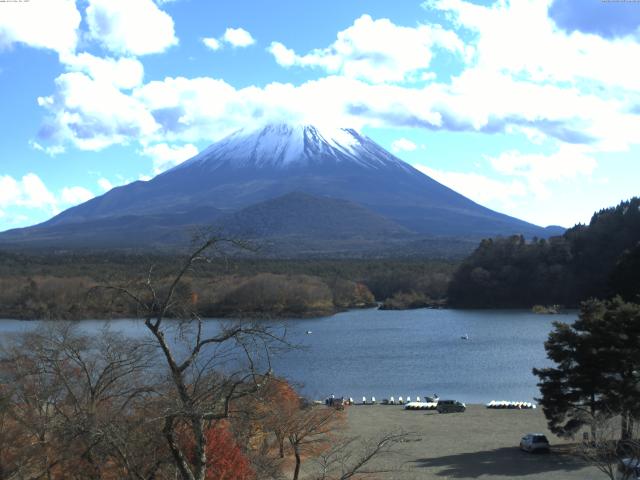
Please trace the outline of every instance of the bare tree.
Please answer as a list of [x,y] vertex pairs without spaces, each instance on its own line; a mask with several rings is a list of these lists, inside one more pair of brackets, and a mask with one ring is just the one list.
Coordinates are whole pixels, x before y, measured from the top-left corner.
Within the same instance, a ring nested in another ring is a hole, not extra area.
[[[269,347],[272,342],[281,340],[262,325],[236,322],[225,324],[209,332],[196,311],[184,277],[192,271],[197,263],[208,259],[207,253],[224,245],[246,247],[242,243],[213,236],[206,239],[189,255],[173,278],[165,285],[158,285],[152,277],[153,269],[144,281],[135,285],[104,287],[135,302],[144,324],[159,348],[168,372],[170,388],[158,417],[163,423],[162,432],[180,477],[184,480],[204,480],[207,466],[207,443],[206,428],[214,422],[229,417],[242,398],[254,394],[269,377]],[[168,323],[167,318],[177,319]],[[239,352],[243,358],[241,366]]]
[[[148,346],[125,338],[106,329],[99,336],[91,337],[81,334],[70,323],[51,325],[21,336],[2,353],[1,373],[5,385],[6,415],[13,426],[18,426],[23,436],[19,462],[15,462],[12,469],[17,478],[56,478],[62,470],[66,478],[102,478],[106,468],[118,468],[113,441],[122,418],[131,418],[132,411],[155,391],[146,372],[153,359],[153,351]],[[149,475],[135,476],[126,474],[124,478],[145,478]]]
[[293,474],[293,480],[298,480],[302,463],[302,458],[303,454],[316,454],[328,445],[330,440],[329,434],[335,430],[339,412],[332,408],[308,406],[292,413],[289,417],[282,420],[285,422],[285,431],[294,455],[295,461],[295,466]]
[[374,439],[343,438],[333,443],[329,449],[321,453],[315,461],[318,468],[318,473],[313,480],[346,480],[356,478],[366,478],[372,475],[397,471],[398,468],[389,463],[379,464],[381,459],[397,455],[396,447],[401,443],[409,440],[410,434],[403,432],[387,432]]
[[632,474],[632,470],[629,466],[640,466],[640,429],[636,428],[635,432],[629,432],[630,438],[621,439],[621,424],[619,416],[601,413],[595,416],[587,427],[591,433],[591,436],[587,431],[583,432],[584,437],[583,441],[575,446],[574,453],[587,463],[598,469],[603,475],[611,480],[623,480],[635,478]]

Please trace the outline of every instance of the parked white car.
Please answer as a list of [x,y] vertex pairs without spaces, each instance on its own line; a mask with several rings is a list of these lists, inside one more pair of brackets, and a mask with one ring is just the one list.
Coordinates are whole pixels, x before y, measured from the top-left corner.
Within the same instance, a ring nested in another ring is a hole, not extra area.
[[549,451],[550,447],[549,443],[545,435],[540,433],[529,433],[522,437],[520,444],[520,448],[524,451],[533,453],[539,451]]

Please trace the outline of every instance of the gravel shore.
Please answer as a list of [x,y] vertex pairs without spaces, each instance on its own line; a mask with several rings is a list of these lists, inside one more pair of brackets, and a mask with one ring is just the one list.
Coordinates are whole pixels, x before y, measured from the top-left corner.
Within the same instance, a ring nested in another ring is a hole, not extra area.
[[[375,466],[384,470],[395,469],[390,473],[381,474],[375,478],[404,480],[419,479],[498,479],[523,478],[529,480],[549,480],[594,479],[603,478],[601,473],[567,454],[568,442],[555,436],[548,431],[542,410],[490,410],[481,405],[469,405],[465,413],[441,414],[430,411],[409,411],[400,406],[361,406],[355,405],[347,408],[347,428],[345,434],[349,436],[375,437],[385,432],[401,430],[414,433],[411,439],[401,444],[398,449],[399,455],[381,459]],[[531,454],[520,451],[518,447],[520,438],[527,432],[538,432],[546,434],[551,444],[551,452],[547,454]]]

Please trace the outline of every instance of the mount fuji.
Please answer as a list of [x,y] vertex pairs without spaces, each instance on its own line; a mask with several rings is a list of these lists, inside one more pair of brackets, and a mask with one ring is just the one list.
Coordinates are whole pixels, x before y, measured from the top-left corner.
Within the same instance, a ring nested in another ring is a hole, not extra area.
[[210,146],[194,157],[148,181],[138,181],[118,188],[65,211],[40,225],[0,233],[0,246],[19,246],[23,248],[106,249],[176,248],[187,243],[190,233],[195,227],[211,225],[220,230],[267,243],[277,255],[354,255],[395,253],[442,243],[463,242],[469,250],[477,240],[489,236],[519,234],[542,237],[563,233],[560,227],[543,228],[485,208],[432,179],[390,153],[370,139],[351,129],[323,128],[307,125],[271,124],[255,130],[241,130]]

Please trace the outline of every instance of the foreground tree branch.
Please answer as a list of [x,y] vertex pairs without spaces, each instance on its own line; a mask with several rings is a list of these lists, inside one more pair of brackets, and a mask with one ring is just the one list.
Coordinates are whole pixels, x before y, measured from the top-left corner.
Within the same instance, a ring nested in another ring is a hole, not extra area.
[[316,461],[319,472],[313,479],[318,480],[346,480],[356,478],[368,478],[383,473],[398,471],[400,469],[376,466],[374,462],[386,457],[398,455],[397,448],[401,443],[411,440],[412,435],[405,432],[387,432],[374,439],[346,438],[337,441],[326,451],[321,454]]
[[[151,268],[146,279],[137,286],[109,286],[101,287],[135,302],[145,326],[152,336],[161,352],[169,372],[172,388],[167,394],[171,400],[164,405],[162,432],[182,480],[205,480],[207,465],[207,430],[214,421],[229,417],[233,402],[258,391],[261,386],[255,380],[260,377],[263,385],[269,377],[269,347],[272,342],[283,341],[264,326],[238,323],[227,325],[210,333],[205,331],[203,321],[195,309],[184,283],[185,276],[192,271],[197,261],[206,260],[209,252],[223,245],[239,248],[246,248],[246,244],[233,239],[210,236],[202,241],[188,256],[164,288],[153,283]],[[170,334],[175,333],[176,321],[169,325],[164,321],[168,318],[177,319],[182,340],[187,340],[185,348],[180,349]],[[225,356],[234,354],[238,364],[235,371],[222,373]],[[256,361],[256,355],[265,355],[267,362]],[[259,366],[266,364],[268,368],[262,372]],[[260,349],[256,348],[247,348],[248,343]]]

